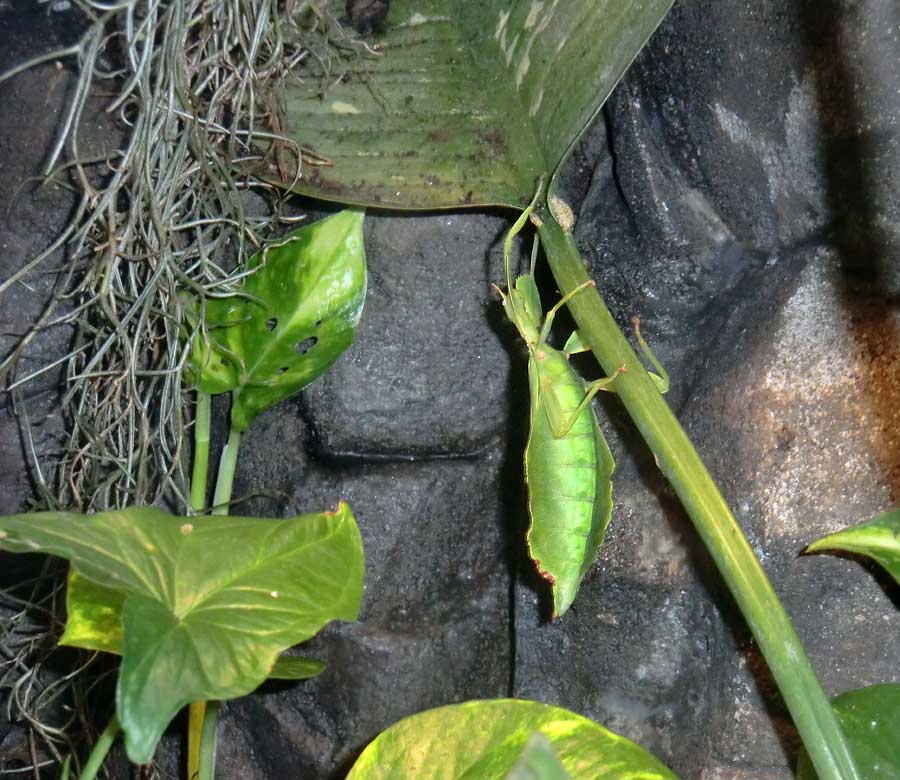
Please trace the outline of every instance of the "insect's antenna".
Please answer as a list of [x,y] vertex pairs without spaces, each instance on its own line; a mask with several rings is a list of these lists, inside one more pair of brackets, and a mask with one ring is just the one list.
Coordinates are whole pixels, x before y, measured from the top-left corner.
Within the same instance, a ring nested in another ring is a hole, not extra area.
[[504,242],[504,258],[507,281],[507,289],[512,291],[511,260],[512,242],[515,237],[521,230],[536,206],[543,191],[544,181],[542,176],[538,183],[536,191],[530,203],[523,211],[513,225],[508,233]]

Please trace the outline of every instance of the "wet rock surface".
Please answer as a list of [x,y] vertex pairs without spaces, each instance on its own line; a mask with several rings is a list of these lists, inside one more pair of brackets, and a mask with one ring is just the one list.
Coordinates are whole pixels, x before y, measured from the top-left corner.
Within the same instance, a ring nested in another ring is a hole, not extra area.
[[[305,650],[329,662],[318,679],[295,685],[269,684],[258,694],[226,705],[221,722],[219,778],[342,777],[357,752],[387,724],[424,708],[478,697],[518,695],[569,706],[644,744],[686,778],[788,778],[797,738],[754,644],[691,527],[614,397],[597,404],[617,462],[614,519],[603,552],[569,615],[547,623],[546,593],[524,559],[521,454],[528,430],[524,356],[488,285],[502,276],[499,240],[509,220],[501,214],[458,213],[418,216],[373,214],[365,227],[371,282],[359,338],[333,371],[303,394],[264,414],[245,441],[234,495],[249,497],[246,512],[282,516],[349,501],[358,519],[368,555],[366,599],[359,623],[330,627]],[[646,335],[674,379],[669,399],[716,478],[795,622],[829,693],[877,682],[900,681],[900,592],[877,570],[848,559],[798,555],[807,542],[896,504],[900,487],[900,325],[897,308],[900,69],[897,9],[888,3],[680,1],[618,89],[574,159],[565,187],[578,219],[574,235],[619,323],[641,314]],[[2,123],[2,167],[11,189],[36,170],[52,133],[53,112],[33,107],[61,98],[46,87],[49,69],[0,87],[19,109]],[[69,201],[60,193],[33,201],[17,195],[0,240],[3,278],[52,237]],[[0,508],[10,512],[30,495],[16,419],[6,400],[0,430]],[[5,341],[33,317],[47,291],[39,277],[0,301]],[[166,745],[159,776],[175,778],[174,741]],[[46,418],[54,397],[50,376],[37,394]],[[39,347],[33,364],[59,351],[65,340]],[[553,299],[552,282],[542,270],[545,303]],[[21,733],[0,725],[0,740]],[[22,30],[0,27],[17,42]],[[51,433],[36,446],[51,449]]]

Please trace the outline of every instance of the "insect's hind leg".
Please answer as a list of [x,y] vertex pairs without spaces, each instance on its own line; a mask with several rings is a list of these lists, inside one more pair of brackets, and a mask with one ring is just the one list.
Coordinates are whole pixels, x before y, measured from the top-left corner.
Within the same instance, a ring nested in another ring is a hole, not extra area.
[[544,320],[538,341],[538,346],[544,344],[548,337],[554,319],[559,310],[563,306],[578,293],[584,289],[590,287],[596,287],[596,283],[592,280],[587,280],[562,297],[545,315]]
[[643,337],[640,328],[640,318],[635,315],[632,319],[635,329],[635,334],[642,353],[647,359],[658,373],[648,372],[660,393],[665,394],[668,390],[670,386],[670,378],[668,373],[656,357]]
[[586,384],[585,396],[579,404],[571,413],[568,418],[564,419],[555,396],[551,390],[549,397],[553,398],[556,405],[556,414],[551,416],[551,428],[555,438],[562,438],[569,432],[581,413],[587,408],[597,393],[601,390],[610,390],[612,384],[618,375],[627,371],[627,367],[623,365],[614,372],[611,376],[602,378]]

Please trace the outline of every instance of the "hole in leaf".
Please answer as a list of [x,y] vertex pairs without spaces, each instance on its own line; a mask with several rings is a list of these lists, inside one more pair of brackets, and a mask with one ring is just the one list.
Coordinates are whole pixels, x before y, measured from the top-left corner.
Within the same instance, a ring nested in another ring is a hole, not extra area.
[[270,331],[274,331],[278,324],[278,320],[274,317],[268,319],[265,324],[267,329]]
[[317,343],[318,339],[315,337],[311,337],[300,341],[295,345],[295,350],[298,355],[304,355]]
[[223,358],[221,358],[219,362],[220,362],[220,366],[227,367],[231,364],[230,363],[227,359]]
[[285,366],[278,369],[276,373],[279,375],[283,375],[285,373],[289,370],[289,367]]
[[321,325],[322,324],[322,320],[320,319],[314,323],[314,329],[318,329]]

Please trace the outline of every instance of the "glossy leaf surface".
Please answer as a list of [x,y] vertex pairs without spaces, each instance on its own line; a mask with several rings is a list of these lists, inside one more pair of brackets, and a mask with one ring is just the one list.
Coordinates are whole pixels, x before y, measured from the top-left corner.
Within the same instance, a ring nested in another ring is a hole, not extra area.
[[805,552],[819,552],[831,550],[838,550],[865,555],[875,560],[889,572],[900,585],[900,509],[894,509],[883,513],[869,520],[818,540],[807,547]]
[[[84,649],[101,651],[121,655],[123,642],[122,609],[127,593],[98,585],[82,576],[73,569],[70,573],[67,586],[67,620],[65,630],[60,640],[60,644]],[[299,656],[281,656],[276,661],[267,678],[285,680],[304,680],[318,675],[326,668],[325,664],[317,659]]]
[[494,204],[523,206],[531,199],[538,177],[554,172],[669,8],[672,0],[576,0],[537,2],[530,0],[393,0],[383,32],[367,42],[379,45],[384,55],[359,59],[349,77],[340,80],[311,77],[287,87],[288,122],[299,144],[323,158],[324,165],[306,165],[296,190],[325,200],[418,209]]
[[507,776],[506,780],[572,780],[560,762],[548,738],[540,733],[535,733],[528,741],[519,761]]
[[523,700],[484,700],[437,708],[402,720],[383,732],[366,748],[349,773],[347,780],[504,780],[517,764],[530,737],[537,731],[549,739],[565,771],[578,780],[620,780],[624,777],[638,777],[644,780],[668,779],[676,777],[650,754],[632,742],[609,731],[598,724],[565,709]]
[[[843,730],[849,742],[851,751],[863,780],[900,780],[900,684],[881,684],[847,692],[836,697],[832,702]],[[798,765],[797,780],[814,780],[818,777],[810,762],[807,754],[803,750]]]
[[192,343],[192,364],[199,391],[214,394],[233,391],[231,423],[239,432],[248,429],[257,415],[269,407],[302,389],[321,375],[351,343],[362,311],[366,290],[366,270],[362,231],[363,211],[348,210],[299,229],[265,247],[248,261],[248,269],[260,269],[247,277],[242,296],[206,300],[207,342],[199,332]]
[[126,594],[122,603],[123,657],[117,688],[117,713],[125,734],[129,758],[138,763],[149,762],[161,733],[178,710],[190,701],[233,698],[251,692],[270,674],[281,651],[313,636],[328,621],[355,619],[362,597],[363,555],[358,529],[349,508],[342,502],[336,512],[306,515],[283,520],[230,517],[175,517],[154,508],[144,507],[85,516],[60,511],[1,517],[2,548],[17,552],[46,552],[68,558],[80,578]]

